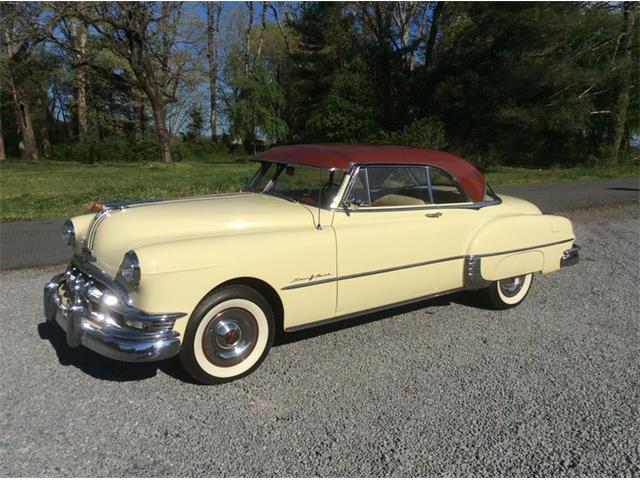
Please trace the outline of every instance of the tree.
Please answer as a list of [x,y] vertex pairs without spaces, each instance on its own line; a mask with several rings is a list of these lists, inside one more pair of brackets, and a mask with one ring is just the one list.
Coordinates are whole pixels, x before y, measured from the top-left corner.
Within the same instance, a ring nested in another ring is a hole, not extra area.
[[239,92],[235,101],[231,106],[230,111],[233,136],[242,138],[244,144],[255,153],[257,141],[262,140],[266,143],[272,143],[285,138],[288,130],[286,123],[279,117],[278,112],[284,102],[284,97],[279,87],[270,72],[259,63],[249,76],[238,79],[234,86]]
[[75,57],[75,61],[78,65],[75,70],[76,90],[76,95],[75,99],[76,107],[77,133],[78,139],[81,143],[87,139],[88,131],[87,101],[86,98],[86,70],[81,64],[86,55],[87,31],[87,27],[82,21],[71,17],[70,22],[71,27],[70,40],[73,44]]
[[193,107],[189,112],[190,122],[187,129],[185,136],[187,140],[198,140],[202,138],[202,133],[204,125],[204,116],[201,107]]
[[218,91],[218,59],[220,20],[223,6],[222,2],[206,2],[207,14],[207,56],[209,67],[210,113],[209,120],[212,140],[216,141],[217,135],[218,117],[217,113],[218,107],[217,99]]
[[[103,47],[112,51],[127,62],[133,76],[127,76],[124,71],[110,70],[85,55],[83,61],[89,66],[122,83],[127,84],[144,92],[150,104],[154,117],[156,134],[163,162],[171,162],[170,137],[166,122],[165,106],[176,101],[176,93],[185,69],[188,53],[183,49],[178,48],[182,9],[182,4],[177,2],[163,2],[159,4],[151,2],[130,2],[114,3],[95,3],[89,8],[80,9],[78,15],[85,24],[95,31]],[[78,48],[73,47],[76,54],[82,54]]]
[[0,6],[0,26],[5,60],[6,64],[4,70],[13,102],[17,126],[21,139],[19,148],[23,157],[32,160],[38,160],[39,156],[37,148],[31,113],[31,106],[29,100],[28,93],[23,87],[22,81],[28,77],[27,73],[30,56],[34,48],[41,41],[41,37],[34,27],[37,23],[34,19],[40,15],[40,6],[36,4],[15,4],[5,3]]
[[2,116],[0,113],[0,161],[2,161],[6,160],[6,155],[4,145],[4,139],[2,127]]
[[318,138],[325,137],[332,141],[363,142],[370,138],[375,131],[377,124],[377,113],[375,104],[372,100],[374,93],[365,62],[359,57],[339,71],[327,99],[326,106],[309,120],[311,129],[315,131]]
[[598,149],[609,137],[609,115],[612,99],[610,64],[619,34],[617,6],[605,4],[550,3],[457,3],[447,5],[443,18],[443,37],[434,47],[433,69],[427,72],[423,96],[432,100],[425,103],[423,113],[437,116],[444,121],[448,142],[454,149],[466,154],[494,155],[498,160],[521,165],[573,164],[588,161],[598,154]]
[[619,92],[613,111],[613,131],[612,154],[612,163],[618,163],[620,152],[626,139],[627,114],[630,101],[632,85],[631,76],[634,71],[635,77],[634,81],[636,92],[638,88],[638,65],[637,60],[638,56],[632,57],[632,51],[634,35],[637,37],[637,30],[634,28],[637,22],[639,9],[637,3],[628,1],[623,3],[623,12],[624,28],[622,37],[619,40],[622,45],[621,59],[619,67],[620,71]]

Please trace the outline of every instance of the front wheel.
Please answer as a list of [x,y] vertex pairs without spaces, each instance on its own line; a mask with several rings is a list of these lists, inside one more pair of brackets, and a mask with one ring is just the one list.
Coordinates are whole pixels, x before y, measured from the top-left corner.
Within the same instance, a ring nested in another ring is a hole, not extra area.
[[228,286],[214,291],[205,297],[195,309],[187,325],[179,358],[184,370],[196,381],[206,384],[217,384],[237,379],[250,373],[262,363],[271,348],[274,334],[274,315],[268,302],[254,289],[244,286]]
[[496,309],[506,309],[515,307],[522,302],[530,290],[533,274],[532,273],[524,275],[516,276],[492,282],[490,286],[480,291],[489,307]]

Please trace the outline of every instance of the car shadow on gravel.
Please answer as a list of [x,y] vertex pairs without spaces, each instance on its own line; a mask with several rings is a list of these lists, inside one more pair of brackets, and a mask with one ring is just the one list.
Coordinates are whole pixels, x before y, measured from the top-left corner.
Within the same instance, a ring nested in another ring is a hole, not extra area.
[[[382,310],[380,311],[351,318],[295,332],[287,332],[281,331],[277,332],[274,341],[274,347],[288,344],[334,332],[356,327],[387,318],[425,309],[429,307],[443,306],[447,306],[453,303],[471,307],[485,309],[486,307],[474,292],[464,291],[458,292],[431,299],[405,305]],[[425,314],[431,314],[431,312],[426,311]]]
[[[68,346],[65,333],[57,324],[44,321],[37,326],[39,337],[44,340],[49,341],[57,355],[60,366],[72,366],[97,379],[119,382],[123,382],[143,380],[155,377],[159,370],[177,380],[188,383],[194,383],[192,379],[185,374],[174,358],[158,362],[142,363],[132,363],[116,361],[100,355],[83,346],[72,348]],[[463,291],[428,300],[383,310],[373,313],[363,315],[347,320],[311,328],[297,332],[288,333],[282,331],[276,332],[274,340],[274,347],[285,345],[314,337],[363,325],[387,318],[437,306],[446,306],[454,303],[479,308],[484,308],[472,293]],[[431,314],[426,310],[425,314]]]
[[140,380],[155,377],[160,363],[131,363],[115,361],[100,355],[82,346],[75,348],[69,347],[66,341],[66,335],[60,327],[52,323],[43,322],[38,325],[38,333],[41,339],[49,341],[57,354],[59,363],[64,366],[72,366],[97,379],[121,382]]

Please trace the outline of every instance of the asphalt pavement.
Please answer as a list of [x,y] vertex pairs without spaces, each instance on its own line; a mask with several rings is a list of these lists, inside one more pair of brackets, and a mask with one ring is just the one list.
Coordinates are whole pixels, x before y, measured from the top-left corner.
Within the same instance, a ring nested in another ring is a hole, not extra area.
[[[545,213],[549,213],[593,206],[617,205],[637,201],[640,197],[640,180],[637,176],[625,178],[593,180],[519,186],[506,186],[495,189],[500,193],[517,196],[533,202]],[[0,223],[0,269],[6,269],[53,265],[67,261],[70,255],[70,249],[61,242],[61,232],[64,219],[26,222],[10,222]]]
[[42,284],[61,267],[17,269],[0,272],[0,349],[0,476],[538,476],[640,476],[640,298],[639,206],[635,205],[591,208],[568,212],[582,248],[580,264],[546,276],[536,275],[530,294],[519,307],[504,312],[480,309],[472,297],[460,294],[360,318],[337,325],[281,337],[262,366],[249,377],[221,386],[200,386],[185,382],[172,361],[155,364],[125,364],[105,359],[83,348],[68,349],[61,329],[43,323]]

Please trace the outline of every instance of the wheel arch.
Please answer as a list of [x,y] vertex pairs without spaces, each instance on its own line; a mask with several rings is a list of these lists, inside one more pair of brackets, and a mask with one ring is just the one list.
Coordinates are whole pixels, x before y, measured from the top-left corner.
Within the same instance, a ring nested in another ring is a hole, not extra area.
[[227,280],[211,289],[207,294],[224,287],[236,285],[246,286],[252,288],[262,295],[268,302],[273,310],[277,328],[282,330],[284,319],[284,307],[281,299],[276,290],[268,283],[263,280],[253,277],[239,277]]

